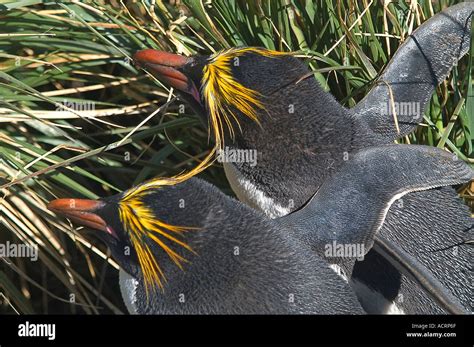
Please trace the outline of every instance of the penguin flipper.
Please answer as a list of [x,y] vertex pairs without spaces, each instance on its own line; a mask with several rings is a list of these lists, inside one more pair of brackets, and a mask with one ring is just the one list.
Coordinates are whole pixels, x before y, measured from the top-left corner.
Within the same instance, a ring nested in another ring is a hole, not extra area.
[[431,273],[427,268],[406,252],[377,235],[393,202],[404,195],[416,191],[463,183],[474,179],[474,172],[467,164],[445,151],[433,147],[409,145],[386,145],[377,147],[369,147],[358,152],[333,175],[327,179],[310,201],[298,211],[278,219],[285,228],[298,229],[293,233],[299,235],[319,253],[327,257],[333,257],[332,250],[339,245],[344,246],[363,245],[366,253],[375,244],[376,249],[381,250],[383,256],[406,276],[413,279],[448,312],[465,312],[462,306]]
[[[474,290],[474,284],[472,280],[472,260],[474,256],[474,248],[472,244],[474,237],[474,219],[469,208],[453,187],[447,186],[407,195],[393,204],[390,208],[379,235],[397,244],[423,264],[454,294],[469,311],[474,311],[474,304],[472,297]],[[421,290],[417,296],[415,285],[412,280],[402,278],[402,287],[400,293],[404,294],[403,305],[408,313],[425,313],[423,306],[427,302],[421,298]],[[411,282],[413,290],[408,288]],[[430,310],[434,313],[440,310]]]
[[469,312],[463,307],[461,303],[437,278],[433,276],[432,272],[416,259],[406,252],[400,247],[387,239],[376,235],[373,246],[374,250],[393,265],[398,271],[406,276],[416,283],[420,288],[439,304],[447,313],[454,314],[468,314]]
[[[432,17],[415,30],[398,49],[370,92],[352,109],[354,115],[366,123],[382,142],[402,137],[409,133],[421,122],[425,108],[437,85],[443,81],[461,57],[465,55],[469,48],[470,40],[471,22],[474,11],[474,3],[468,2],[452,6]],[[394,120],[397,120],[399,131]]]
[[438,187],[462,184],[474,179],[474,171],[466,163],[447,151],[430,146],[391,144],[365,148],[355,153],[331,176],[323,184],[313,197],[300,209],[280,219],[284,223],[307,228],[306,234],[315,242],[321,241],[326,242],[333,240],[351,243],[362,243],[371,247],[375,235],[382,226],[388,211],[394,201],[411,192],[426,190]]

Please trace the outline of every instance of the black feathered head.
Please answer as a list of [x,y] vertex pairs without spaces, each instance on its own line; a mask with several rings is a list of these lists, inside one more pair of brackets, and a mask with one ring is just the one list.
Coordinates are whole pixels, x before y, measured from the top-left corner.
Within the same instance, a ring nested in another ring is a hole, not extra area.
[[243,47],[224,50],[209,56],[199,56],[187,57],[151,49],[140,51],[135,54],[134,59],[137,64],[147,69],[164,82],[177,89],[198,113],[206,117],[209,124],[209,130],[215,140],[217,148],[223,148],[226,135],[233,139],[235,134],[235,126],[241,130],[241,122],[249,121],[257,124],[261,121],[260,116],[266,113],[271,109],[272,97],[274,93],[305,76],[308,68],[290,53],[281,52],[255,47]]
[[199,228],[192,226],[179,226],[171,222],[173,214],[178,215],[179,209],[170,202],[180,195],[173,190],[183,191],[183,185],[177,184],[174,178],[159,178],[144,183],[115,196],[98,200],[76,199],[59,199],[51,201],[48,205],[48,209],[69,218],[82,225],[101,232],[96,235],[110,247],[114,257],[124,270],[136,276],[141,272],[147,292],[150,290],[163,289],[166,277],[161,263],[172,261],[178,268],[183,269],[183,264],[188,261],[186,257],[195,252],[185,239],[185,233]]

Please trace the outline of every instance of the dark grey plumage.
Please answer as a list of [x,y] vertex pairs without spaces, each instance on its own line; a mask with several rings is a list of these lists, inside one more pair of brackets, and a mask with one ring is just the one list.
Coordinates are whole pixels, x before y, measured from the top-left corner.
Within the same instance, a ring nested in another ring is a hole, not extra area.
[[[136,294],[142,294],[137,301],[138,313],[361,313],[353,301],[354,296],[326,265],[323,249],[334,240],[342,244],[364,244],[367,250],[371,247],[374,235],[382,224],[389,204],[397,194],[444,185],[455,184],[474,177],[474,172],[465,164],[443,151],[423,146],[391,146],[369,148],[358,153],[332,177],[325,182],[319,191],[306,206],[291,215],[271,221],[259,213],[224,195],[214,187],[198,179],[192,179],[176,186],[155,190],[143,200],[161,220],[173,225],[187,225],[199,228],[186,234],[185,241],[196,251],[197,256],[181,253],[190,260],[181,273],[171,261],[161,261],[163,271],[169,275],[164,291],[148,303],[143,295],[145,291],[139,287]],[[351,270],[356,259],[341,259],[345,269]],[[397,167],[406,172],[424,173],[411,175],[390,175]],[[387,157],[391,158],[388,165],[381,167],[374,164]],[[321,257],[312,252],[306,245],[310,245]],[[295,236],[303,238],[304,243],[298,241]],[[438,174],[449,170],[450,175]],[[156,249],[155,254],[163,253],[160,249]],[[134,277],[140,278],[141,274],[137,272]],[[339,214],[334,216],[335,206]],[[292,294],[295,302],[289,301]]]
[[[147,305],[145,298],[138,298],[138,313],[194,313],[204,314],[215,313],[242,314],[284,314],[293,313],[346,314],[363,313],[351,289],[329,269],[327,263],[284,230],[275,229],[272,221],[237,201],[226,196],[213,186],[199,179],[192,179],[176,186],[166,188],[148,196],[146,201],[161,218],[170,224],[195,226],[201,229],[186,233],[185,241],[196,251],[197,255],[185,254],[189,262],[181,272],[172,262],[161,262],[168,279],[163,293],[158,293],[156,298]],[[180,201],[184,201],[186,207],[182,209],[178,208]],[[184,302],[179,302],[180,294],[184,298]],[[143,288],[139,288],[138,292],[143,294]]]
[[[370,147],[357,152],[329,178],[325,181],[318,191],[303,208],[287,216],[277,219],[282,225],[297,230],[297,235],[315,248],[321,247],[332,241],[350,244],[364,244],[369,250],[377,233],[382,227],[388,210],[395,200],[414,191],[428,190],[437,187],[459,184],[474,179],[474,171],[465,163],[446,151],[427,146],[395,145],[386,145],[377,147]],[[384,165],[379,164],[384,160]]]
[[[245,163],[232,164],[242,176],[273,200],[275,205],[291,211],[305,203],[328,176],[335,172],[353,152],[368,145],[390,143],[394,137],[393,115],[374,112],[373,107],[390,104],[386,85],[381,83],[354,109],[346,110],[337,103],[331,95],[322,91],[314,80],[308,79],[295,85],[287,82],[293,76],[306,74],[304,66],[291,58],[281,59],[281,66],[262,61],[269,58],[254,58],[237,69],[257,78],[242,80],[258,90],[265,90],[267,84],[274,84],[268,115],[262,111],[260,128],[247,121],[232,145],[236,148],[257,149],[259,162],[255,168]],[[473,247],[465,242],[474,239],[474,224],[468,209],[457,196],[453,188],[447,187],[428,191],[409,194],[390,208],[385,224],[380,231],[380,235],[396,243],[419,260],[436,275],[441,281],[463,304],[468,310],[473,311],[472,259],[474,255]],[[418,102],[422,112],[435,87],[448,73],[454,64],[466,51],[470,30],[471,14],[474,9],[474,3],[464,3],[453,7],[427,21],[414,34],[417,39],[417,47],[413,38],[401,47],[380,79],[391,85],[396,102]],[[354,280],[368,284],[375,291],[379,291],[390,301],[395,301],[407,313],[444,313],[442,309],[429,299],[406,277],[393,277],[390,286],[377,280],[378,274],[393,273],[391,266],[375,255],[367,257],[368,262],[357,262]],[[266,208],[266,213],[274,217],[281,214],[281,209],[270,209],[247,196],[244,190],[234,184],[237,195],[255,207]],[[400,113],[398,117],[402,135],[413,128],[420,118],[406,120]],[[287,72],[283,80],[266,81],[265,74],[282,69],[284,64]],[[385,307],[370,307],[372,298],[363,298],[361,293],[360,299],[367,311],[373,313],[384,312]],[[288,105],[293,105],[294,113],[288,114]],[[431,36],[427,33],[433,30],[438,34]],[[424,53],[417,53],[415,49],[421,49]]]
[[[148,238],[143,239],[152,251],[166,277],[163,292],[159,288],[147,298],[142,274],[135,251],[118,215],[117,203],[121,198],[121,194],[104,200],[105,206],[95,211],[119,237],[119,241],[104,232],[101,236],[111,248],[113,257],[119,262],[120,266],[136,280],[138,287],[121,291],[126,295],[133,295],[134,313],[143,314],[297,314],[360,314],[364,313],[352,289],[329,268],[327,262],[294,237],[286,230],[275,228],[274,222],[262,214],[225,195],[215,187],[195,177],[180,184],[151,190],[142,200],[160,221],[173,225],[194,227],[179,238],[192,248],[195,254],[176,245],[172,249],[187,260],[181,271],[157,244]],[[130,256],[124,255],[125,246],[131,249]]]
[[[309,73],[302,61],[290,56],[271,58],[251,53],[240,56],[238,66],[232,66],[232,74],[239,83],[261,94],[265,110],[258,110],[259,126],[242,114],[238,114],[242,132],[237,131],[235,139],[225,136],[226,145],[233,149],[258,150],[257,166],[246,163],[233,163],[225,165],[226,173],[237,196],[248,204],[260,209],[273,218],[285,215],[303,206],[323,184],[330,177],[357,151],[368,146],[393,143],[393,139],[410,131],[421,119],[421,115],[436,85],[444,79],[458,59],[466,53],[470,34],[470,25],[474,3],[462,3],[448,9],[428,20],[401,46],[373,89],[361,103],[349,110],[343,107],[328,93],[324,92],[313,78],[300,79]],[[465,243],[474,238],[473,222],[468,210],[451,187],[443,187],[423,192],[416,192],[405,196],[390,208],[380,234],[420,260],[469,310],[473,309],[472,265],[473,248]],[[358,281],[381,293],[390,301],[396,300],[406,313],[443,313],[442,309],[375,252],[370,252],[364,262],[358,262],[354,269],[353,281]],[[384,111],[391,105],[387,84],[391,87],[395,103],[416,102],[421,107],[418,115],[397,114],[401,134],[396,133],[392,114]],[[178,69],[190,78],[189,84],[200,86],[203,68],[207,63],[206,58],[196,57]],[[183,97],[187,99],[207,123],[207,109],[184,92]],[[385,312],[385,307],[371,305],[373,300],[360,297],[366,310],[375,313]],[[388,274],[387,280],[378,279]]]
[[[440,306],[446,307],[445,300],[459,303],[448,308],[449,312],[465,313],[456,294],[446,292],[444,285],[435,278],[437,274],[428,270],[425,266],[411,263],[416,263],[395,244],[379,238],[377,234],[382,227],[391,204],[397,199],[411,192],[431,189],[437,187],[456,184],[474,179],[474,171],[466,164],[447,152],[432,147],[400,145],[386,145],[364,149],[358,152],[324,183],[319,190],[303,208],[277,220],[286,228],[292,231],[324,257],[329,244],[364,245],[364,249],[368,251],[376,240],[377,253],[383,252],[386,259],[395,260],[382,266],[390,268],[394,266],[415,281],[418,285],[413,287],[423,287],[430,293],[443,293],[443,298],[435,297]],[[354,262],[344,261],[341,265],[346,271],[346,277],[351,277]],[[429,278],[420,280],[417,274],[426,273]],[[325,259],[338,263],[339,258],[330,257]],[[398,252],[392,259],[388,256],[394,251]],[[365,270],[370,271],[374,267],[367,266]],[[379,165],[380,161],[384,161],[385,165]],[[408,265],[404,259],[409,259]],[[390,274],[396,278],[396,274]],[[429,283],[433,279],[433,285]],[[444,266],[439,264],[440,269]]]
[[[125,203],[122,194],[98,201],[83,200],[71,204],[71,199],[62,199],[51,202],[49,206],[56,212],[71,216],[79,222],[93,221],[103,232],[98,234],[109,245],[113,256],[137,285],[121,289],[124,300],[138,314],[227,314],[298,313],[355,314],[364,313],[352,289],[329,268],[328,262],[340,264],[350,276],[356,259],[364,256],[372,246],[374,237],[383,223],[388,207],[397,195],[441,185],[454,184],[474,177],[474,172],[464,164],[443,151],[424,146],[396,146],[392,145],[360,151],[335,174],[323,184],[321,188],[306,206],[290,215],[276,219],[271,219],[220,192],[216,187],[196,178],[171,186],[148,188],[139,200],[152,212],[155,219],[170,225],[188,226],[188,230],[178,238],[192,248],[192,252],[173,243],[173,251],[187,260],[180,270],[162,247],[143,233],[142,242],[150,248],[166,280],[161,290],[147,292],[131,231],[126,229],[118,211],[118,205]],[[362,253],[328,257],[326,250],[334,241],[342,245],[363,245]],[[421,167],[424,175],[391,175],[395,167],[402,167],[404,172],[419,172]],[[389,164],[381,167],[375,164],[389,155]],[[438,170],[449,170],[450,175],[440,175]],[[412,258],[406,260],[412,265]],[[461,306],[453,299],[454,305]]]

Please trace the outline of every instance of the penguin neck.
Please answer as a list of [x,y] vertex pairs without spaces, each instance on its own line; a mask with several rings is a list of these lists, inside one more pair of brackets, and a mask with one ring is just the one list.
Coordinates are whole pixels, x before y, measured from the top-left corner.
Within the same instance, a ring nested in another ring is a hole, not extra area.
[[297,83],[291,83],[273,92],[266,100],[266,109],[258,112],[260,125],[248,119],[241,122],[241,132],[236,128],[235,139],[226,136],[224,152],[238,151],[242,157],[256,156],[256,162],[227,160],[246,181],[284,210],[291,211],[306,202],[317,189],[325,177],[336,169],[334,152],[338,152],[341,158],[350,151],[356,141],[355,136],[340,137],[336,130],[345,127],[355,132],[354,120],[349,111],[342,107],[330,94],[323,91],[313,77],[309,77]]
[[364,258],[359,258],[353,254],[347,255],[344,251],[348,246],[351,250],[363,252],[358,256],[363,257],[366,248],[363,245],[347,244],[346,237],[341,237],[341,233],[344,233],[344,230],[332,227],[331,214],[326,213],[325,208],[327,207],[319,203],[313,204],[311,199],[307,204],[300,209],[290,214],[277,219],[275,221],[279,228],[286,230],[295,237],[311,247],[320,257],[324,259],[330,264],[336,265],[346,278],[350,278],[355,264],[357,260],[361,260]]

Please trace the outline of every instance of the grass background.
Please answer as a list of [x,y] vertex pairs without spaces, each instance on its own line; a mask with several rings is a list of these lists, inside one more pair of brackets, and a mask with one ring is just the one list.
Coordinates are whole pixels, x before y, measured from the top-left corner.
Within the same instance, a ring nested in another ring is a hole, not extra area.
[[[315,73],[315,78],[345,106],[351,107],[366,94],[375,78],[399,46],[416,27],[434,14],[458,1],[451,0],[429,1],[281,0],[242,1],[238,0],[212,1],[187,0],[153,1],[0,1],[0,201],[2,209],[0,231],[0,242],[39,244],[39,260],[35,262],[22,258],[2,258],[0,269],[0,313],[125,313],[118,287],[116,266],[104,245],[88,235],[75,233],[78,227],[56,217],[45,208],[46,202],[59,197],[94,198],[111,195],[157,175],[172,175],[194,167],[209,151],[207,131],[189,109],[173,96],[172,91],[133,66],[131,57],[138,49],[153,48],[185,54],[206,54],[233,46],[251,45],[286,51],[297,51]],[[402,142],[427,144],[446,148],[473,165],[474,99],[471,54],[463,59],[433,96],[422,125]],[[201,175],[231,195],[221,166],[215,165]],[[461,195],[473,206],[474,186],[460,187]]]

